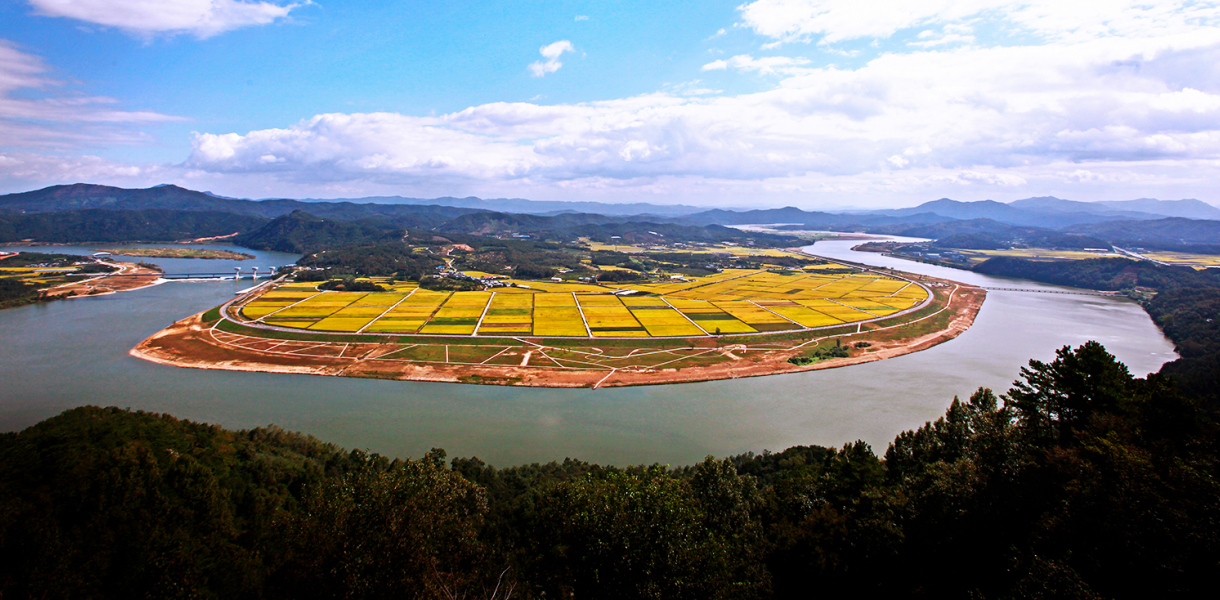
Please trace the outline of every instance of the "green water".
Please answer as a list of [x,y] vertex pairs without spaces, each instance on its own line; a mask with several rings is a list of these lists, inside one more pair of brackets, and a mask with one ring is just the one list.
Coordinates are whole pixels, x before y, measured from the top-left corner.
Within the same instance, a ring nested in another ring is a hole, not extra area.
[[[881,452],[897,433],[939,416],[955,395],[966,396],[981,384],[1004,391],[1030,357],[1048,361],[1059,346],[1100,340],[1139,376],[1174,358],[1172,347],[1138,305],[1123,299],[1015,292],[991,292],[974,326],[959,338],[926,351],[879,362],[817,372],[693,384],[593,390],[534,389],[183,369],[150,364],[126,354],[141,340],[183,316],[217,305],[251,283],[245,282],[174,282],[126,293],[0,310],[0,430],[18,430],[71,407],[89,404],[130,407],[238,428],[274,424],[346,446],[399,456],[419,456],[436,446],[455,456],[476,456],[500,466],[570,457],[613,464],[665,463],[688,464],[710,454],[717,456],[804,444],[838,445],[862,438]],[[1015,282],[850,251],[851,242],[819,242],[816,252],[1000,287],[1060,289],[1027,282]],[[231,261],[156,260],[171,272],[232,271]],[[257,259],[240,263],[242,267],[286,264],[296,257],[261,253]]]

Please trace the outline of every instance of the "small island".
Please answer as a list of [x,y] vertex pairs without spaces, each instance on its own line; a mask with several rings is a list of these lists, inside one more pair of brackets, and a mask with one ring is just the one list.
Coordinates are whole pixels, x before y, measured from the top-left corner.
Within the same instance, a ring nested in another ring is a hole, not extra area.
[[188,248],[120,248],[116,249],[96,249],[100,252],[105,252],[116,255],[151,258],[173,258],[196,259],[229,260],[249,260],[255,258],[254,254],[224,250]]

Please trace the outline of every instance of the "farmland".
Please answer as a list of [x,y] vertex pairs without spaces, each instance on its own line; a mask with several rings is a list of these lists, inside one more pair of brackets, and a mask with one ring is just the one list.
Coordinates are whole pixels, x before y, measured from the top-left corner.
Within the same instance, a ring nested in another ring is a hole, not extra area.
[[380,333],[400,335],[507,337],[678,338],[723,335],[742,335],[815,329],[881,319],[915,307],[929,299],[926,288],[904,278],[832,265],[815,265],[801,270],[771,269],[729,269],[704,277],[681,277],[661,282],[620,285],[541,281],[509,280],[505,286],[482,291],[430,291],[405,283],[383,282],[390,292],[320,291],[314,283],[295,283],[271,287],[240,305],[231,315],[246,325],[340,333]]
[[917,351],[955,337],[969,327],[985,295],[981,289],[818,261],[798,269],[769,265],[752,269],[727,269],[704,276],[670,276],[629,283],[502,279],[480,291],[440,291],[386,278],[365,278],[385,291],[361,292],[322,290],[318,282],[272,282],[221,307],[176,323],[133,349],[133,356],[178,366],[471,383],[557,387],[593,387],[653,384],[753,376],[850,365]]

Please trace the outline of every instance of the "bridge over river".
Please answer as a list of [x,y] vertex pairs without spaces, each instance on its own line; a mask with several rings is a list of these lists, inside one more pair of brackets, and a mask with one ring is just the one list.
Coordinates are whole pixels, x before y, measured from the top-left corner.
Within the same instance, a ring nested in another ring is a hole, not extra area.
[[1051,294],[1079,295],[1094,296],[1104,296],[1108,297],[1123,296],[1121,292],[1108,292],[1084,290],[1077,291],[1037,289],[1021,288],[995,287],[978,286],[985,290],[994,291],[1010,291],[1036,293]]

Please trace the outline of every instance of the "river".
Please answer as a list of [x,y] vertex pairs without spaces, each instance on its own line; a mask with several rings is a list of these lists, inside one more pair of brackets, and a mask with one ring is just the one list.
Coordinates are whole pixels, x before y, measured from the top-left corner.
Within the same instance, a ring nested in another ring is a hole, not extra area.
[[[1118,298],[1002,291],[991,291],[973,327],[959,338],[922,352],[868,364],[805,373],[703,383],[591,390],[520,388],[185,369],[152,364],[129,356],[128,349],[173,321],[221,303],[250,281],[172,282],[131,292],[0,310],[0,431],[16,431],[75,406],[90,404],[155,411],[232,428],[246,428],[274,424],[350,448],[360,448],[390,456],[419,457],[433,447],[445,448],[451,456],[476,456],[496,466],[576,458],[606,464],[690,464],[703,458],[807,444],[838,446],[861,438],[882,453],[896,434],[939,417],[955,395],[965,397],[981,385],[1005,391],[1029,359],[1051,360],[1057,348],[1097,339],[1140,377],[1176,357],[1171,344],[1136,303]],[[808,250],[818,254],[987,286],[1064,290],[1032,282],[1001,279],[850,250],[853,241],[821,241]],[[148,259],[170,272],[218,272],[290,264],[297,256],[254,251],[257,259],[246,261]],[[34,251],[87,253],[87,248],[39,247]]]

